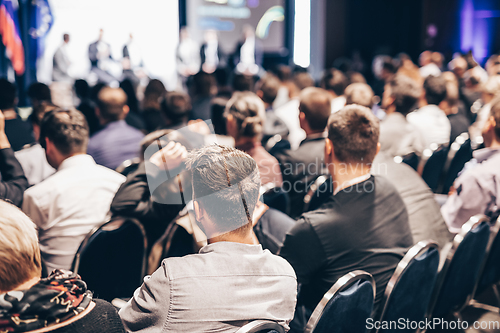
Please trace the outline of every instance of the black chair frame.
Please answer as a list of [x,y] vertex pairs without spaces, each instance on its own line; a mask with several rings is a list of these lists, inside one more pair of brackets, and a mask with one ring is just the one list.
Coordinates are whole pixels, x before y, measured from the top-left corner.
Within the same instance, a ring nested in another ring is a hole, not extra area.
[[256,333],[264,331],[276,331],[279,333],[285,333],[285,331],[283,327],[276,322],[269,320],[254,320],[240,328],[234,333]]

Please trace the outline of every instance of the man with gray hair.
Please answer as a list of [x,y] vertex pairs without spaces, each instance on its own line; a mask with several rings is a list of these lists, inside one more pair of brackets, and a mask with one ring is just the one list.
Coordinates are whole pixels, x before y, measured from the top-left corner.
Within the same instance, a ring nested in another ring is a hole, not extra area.
[[146,277],[142,286],[136,290],[131,301],[119,312],[128,332],[156,332],[160,330],[176,332],[233,332],[252,320],[263,319],[276,321],[287,330],[295,309],[297,287],[295,274],[291,266],[284,260],[263,249],[257,242],[252,230],[252,217],[259,195],[260,179],[256,163],[247,153],[228,147],[215,145],[192,151],[188,157],[186,164],[192,176],[193,203],[195,220],[207,237],[209,244],[201,249],[200,253],[179,258],[165,258],[160,268],[150,276]]

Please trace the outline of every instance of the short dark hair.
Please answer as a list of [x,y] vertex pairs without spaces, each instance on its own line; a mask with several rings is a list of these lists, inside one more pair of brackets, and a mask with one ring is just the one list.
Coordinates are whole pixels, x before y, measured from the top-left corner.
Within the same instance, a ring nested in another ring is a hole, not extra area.
[[125,92],[120,88],[103,87],[99,92],[98,95],[97,105],[99,109],[101,117],[105,120],[110,122],[119,120],[122,118],[124,110],[123,109],[127,102],[127,96]]
[[83,114],[79,111],[75,109],[65,110],[58,109],[47,112],[44,116],[41,123],[40,132],[40,137],[39,141],[43,148],[46,148],[45,139],[46,138],[53,142],[57,149],[64,155],[68,156],[77,153],[85,153],[86,151],[89,137],[89,130],[87,122]]
[[64,35],[63,33],[63,41],[68,42],[70,37],[69,34],[65,33]]
[[36,83],[31,84],[28,89],[27,93],[30,99],[40,101],[45,101],[50,102],[52,101],[50,88],[45,84],[40,82],[36,82]]
[[406,115],[417,107],[417,102],[420,97],[420,88],[416,82],[407,76],[400,74],[396,74],[388,81],[387,85],[389,86],[391,93],[391,97],[393,97],[395,101],[394,101],[396,112]]
[[293,76],[293,82],[298,89],[302,90],[308,87],[313,87],[315,84],[315,82],[311,75],[307,72],[295,72]]
[[263,102],[270,104],[274,102],[276,98],[281,85],[281,83],[279,79],[273,75],[267,75],[258,82],[257,90],[262,92],[262,98]]
[[15,102],[17,94],[17,89],[15,85],[7,80],[2,78],[1,80],[0,78],[0,110],[6,109],[10,109],[15,107]]
[[44,101],[43,100],[40,104],[35,107],[33,107],[33,111],[29,117],[29,119],[32,123],[32,124],[40,126],[45,113],[60,108],[50,102]]
[[243,74],[235,74],[233,78],[232,85],[234,91],[253,91],[254,87],[254,79],[252,76]]
[[359,163],[368,164],[372,163],[377,151],[377,147],[379,136],[379,122],[369,108],[357,105],[350,105],[331,115],[328,124],[328,137],[333,145],[335,155],[339,161],[347,163]]
[[323,131],[326,127],[331,111],[331,104],[332,100],[330,94],[322,88],[310,87],[303,90],[300,95],[300,101],[299,108],[300,112],[304,113],[306,119],[311,129],[317,131]]
[[237,149],[219,145],[212,145],[191,151],[187,160],[186,164],[192,175],[193,199],[201,204],[210,218],[217,226],[221,233],[237,232],[246,233],[252,226],[252,216],[259,196],[260,180],[258,169],[255,160],[247,154]]
[[374,93],[372,89],[368,84],[364,83],[351,83],[345,90],[346,105],[356,104],[370,108],[373,106],[373,101]]
[[320,86],[324,89],[329,91],[333,91],[338,97],[344,94],[344,91],[348,84],[348,79],[344,73],[337,69],[332,68],[325,71],[321,80]]
[[500,139],[500,99],[498,96],[492,103],[490,114],[494,119],[496,124],[494,131],[497,138],[498,139]]
[[191,102],[189,97],[187,94],[180,92],[167,92],[161,100],[160,105],[161,110],[166,118],[171,122],[170,126],[174,126],[183,122],[186,121],[189,116],[189,112],[191,111]]
[[423,85],[425,92],[426,99],[428,104],[437,105],[441,103],[446,97],[446,83],[445,79],[441,76],[437,76],[429,75],[425,80]]

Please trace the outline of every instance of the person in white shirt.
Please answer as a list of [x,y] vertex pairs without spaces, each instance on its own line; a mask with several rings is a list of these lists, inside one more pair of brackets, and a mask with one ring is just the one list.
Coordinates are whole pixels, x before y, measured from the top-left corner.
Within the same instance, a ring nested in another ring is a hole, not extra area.
[[53,60],[53,70],[52,77],[53,81],[72,82],[73,80],[69,74],[69,68],[71,64],[68,54],[67,50],[68,46],[67,46],[70,40],[69,34],[63,34],[63,43],[57,50],[54,55]]
[[424,102],[426,105],[415,111],[407,115],[408,122],[412,124],[421,131],[424,137],[426,147],[429,147],[433,143],[440,145],[448,145],[450,140],[451,128],[450,122],[445,113],[438,105],[446,98],[446,82],[443,77],[440,76],[436,77],[431,75],[424,80]]
[[39,238],[42,257],[50,273],[54,269],[70,269],[75,254],[81,242],[89,231],[94,227],[105,222],[112,199],[125,177],[111,170],[96,164],[90,155],[86,154],[89,130],[84,115],[78,111],[73,109],[67,111],[57,110],[49,111],[42,120],[40,131],[40,142],[45,151],[48,163],[57,170],[55,174],[27,190],[24,195],[23,210],[33,221],[39,229]]

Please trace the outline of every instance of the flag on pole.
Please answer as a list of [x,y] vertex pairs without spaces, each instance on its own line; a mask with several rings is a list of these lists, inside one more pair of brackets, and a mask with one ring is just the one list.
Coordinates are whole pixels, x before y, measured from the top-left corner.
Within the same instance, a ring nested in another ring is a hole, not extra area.
[[6,48],[6,52],[7,56],[11,61],[14,70],[17,75],[22,75],[25,70],[25,64],[24,49],[20,35],[19,25],[17,16],[18,4],[18,0],[0,0],[0,33],[2,36],[2,41]]
[[30,62],[33,68],[36,68],[36,61],[44,54],[45,48],[45,39],[53,24],[53,17],[48,0],[32,0],[31,3],[30,27],[29,31],[30,37]]

